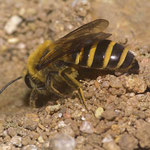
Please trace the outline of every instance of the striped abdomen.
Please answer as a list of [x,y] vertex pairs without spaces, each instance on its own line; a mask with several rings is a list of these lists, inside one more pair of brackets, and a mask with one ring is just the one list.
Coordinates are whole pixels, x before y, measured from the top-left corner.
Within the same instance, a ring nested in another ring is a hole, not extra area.
[[75,64],[78,65],[85,67],[92,68],[101,69],[118,70],[116,69],[125,70],[129,70],[133,72],[138,72],[139,70],[139,66],[137,61],[135,58],[135,57],[128,49],[121,45],[112,41],[108,40],[102,40],[94,44],[83,47],[80,51],[80,52],[72,54],[73,59]]

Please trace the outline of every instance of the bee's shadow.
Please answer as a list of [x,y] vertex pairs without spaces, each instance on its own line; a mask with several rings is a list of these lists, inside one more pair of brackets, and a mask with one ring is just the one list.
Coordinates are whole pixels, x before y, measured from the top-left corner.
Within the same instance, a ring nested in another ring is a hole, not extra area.
[[87,68],[79,68],[78,72],[79,72],[78,80],[79,79],[84,80],[85,79],[89,79],[94,80],[99,76],[104,76],[108,74],[114,74],[114,71],[104,70],[97,70],[99,69],[95,70],[97,69]]

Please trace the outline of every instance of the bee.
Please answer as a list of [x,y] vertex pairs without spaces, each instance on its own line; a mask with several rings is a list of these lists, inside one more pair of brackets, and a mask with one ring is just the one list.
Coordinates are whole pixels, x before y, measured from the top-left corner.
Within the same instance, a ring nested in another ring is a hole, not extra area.
[[[27,86],[32,89],[30,97],[30,105],[34,107],[36,106],[36,102],[39,94],[49,95],[50,92],[58,96],[63,97],[64,95],[63,91],[70,89],[74,90],[74,89],[78,90],[79,96],[83,102],[86,108],[87,107],[81,85],[77,78],[79,74],[79,68],[89,68],[99,70],[106,70],[117,71],[115,70],[123,71],[127,71],[135,73],[139,73],[139,66],[138,62],[132,52],[130,52],[127,48],[122,45],[108,39],[112,35],[109,33],[102,32],[107,28],[109,24],[108,20],[102,19],[98,19],[83,25],[80,27],[69,33],[63,37],[53,42],[49,40],[46,41],[37,48],[28,58],[26,69],[26,73],[22,76],[21,76],[10,82],[4,87],[1,89],[0,93],[2,93],[9,85],[22,78],[23,78]],[[62,88],[62,85],[65,85],[65,88]]]

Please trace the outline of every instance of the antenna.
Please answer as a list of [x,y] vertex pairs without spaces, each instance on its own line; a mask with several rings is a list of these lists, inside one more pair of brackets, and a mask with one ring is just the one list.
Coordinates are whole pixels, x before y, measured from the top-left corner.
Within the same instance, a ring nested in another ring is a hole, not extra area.
[[22,78],[22,76],[19,77],[9,82],[1,89],[0,90],[0,94],[10,85],[18,80]]

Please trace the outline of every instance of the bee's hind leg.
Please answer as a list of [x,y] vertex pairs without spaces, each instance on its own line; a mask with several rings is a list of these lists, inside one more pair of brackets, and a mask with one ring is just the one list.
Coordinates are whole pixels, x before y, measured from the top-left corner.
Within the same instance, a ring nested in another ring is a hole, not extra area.
[[80,82],[76,80],[73,74],[68,73],[68,71],[71,72],[72,70],[72,68],[65,68],[65,69],[60,71],[59,74],[65,81],[69,86],[74,88],[78,90],[79,96],[81,100],[82,100],[84,104],[86,109],[88,110],[88,109],[85,99],[82,88],[81,89],[81,85]]

